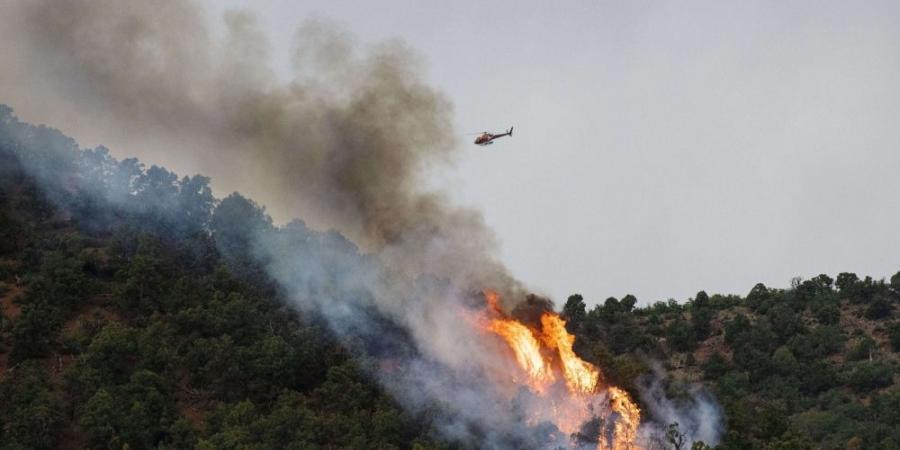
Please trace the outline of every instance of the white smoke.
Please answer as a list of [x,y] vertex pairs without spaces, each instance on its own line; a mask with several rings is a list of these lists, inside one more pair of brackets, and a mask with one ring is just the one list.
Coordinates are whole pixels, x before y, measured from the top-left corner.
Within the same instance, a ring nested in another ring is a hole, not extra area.
[[724,428],[722,411],[720,406],[712,395],[700,386],[694,385],[687,386],[687,396],[676,401],[667,396],[665,385],[667,374],[658,362],[650,362],[651,372],[641,377],[638,384],[639,397],[651,422],[646,422],[639,431],[643,441],[649,443],[665,442],[666,427],[672,424],[678,424],[678,432],[683,435],[685,448],[689,449],[696,442],[702,442],[710,446],[718,445]]
[[[297,32],[296,79],[279,84],[268,68],[267,43],[248,12],[227,14],[228,38],[218,43],[210,33],[201,7],[191,0],[172,0],[158,4],[114,0],[14,1],[0,20],[0,49],[5,57],[0,75],[0,95],[45,120],[69,126],[69,121],[84,134],[117,136],[120,142],[137,142],[160,151],[142,156],[189,171],[209,172],[215,180],[273,206],[283,216],[300,215],[322,229],[336,229],[342,234],[313,232],[300,222],[255,230],[255,254],[295,307],[323,316],[339,337],[361,341],[361,357],[373,359],[372,373],[411,411],[437,411],[436,425],[450,438],[481,448],[569,447],[570,441],[550,424],[527,425],[526,414],[542,407],[508,380],[514,368],[497,339],[489,339],[463,317],[482,306],[472,303],[481,289],[497,289],[508,302],[522,301],[524,289],[497,259],[497,240],[478,212],[451,204],[442,193],[426,190],[423,178],[427,168],[449,164],[458,152],[452,127],[450,101],[420,80],[417,56],[401,43],[385,43],[361,55],[343,33],[317,21]],[[647,390],[651,413],[662,422],[678,418],[693,439],[714,439],[714,430],[704,428],[708,418],[695,407],[683,409],[657,394],[653,385]]]

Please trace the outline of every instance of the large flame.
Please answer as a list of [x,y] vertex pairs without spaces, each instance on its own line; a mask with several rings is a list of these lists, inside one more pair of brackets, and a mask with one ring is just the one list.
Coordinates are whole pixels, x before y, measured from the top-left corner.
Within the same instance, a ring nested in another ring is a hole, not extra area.
[[561,361],[566,383],[570,391],[586,393],[593,392],[598,382],[600,373],[598,369],[578,357],[573,350],[574,336],[568,333],[565,327],[565,321],[555,314],[549,313],[544,313],[541,318],[541,322],[543,329],[543,340],[549,347],[557,349]]
[[[554,312],[544,312],[540,319],[540,329],[533,328],[504,314],[501,309],[499,294],[486,290],[485,297],[488,304],[484,329],[501,337],[508,346],[518,366],[526,376],[522,383],[539,397],[545,400],[543,411],[537,411],[532,419],[536,421],[550,420],[563,432],[571,434],[577,432],[581,425],[598,416],[602,419],[597,444],[598,450],[640,450],[637,440],[637,429],[640,423],[640,411],[627,392],[617,387],[605,385],[599,368],[579,358],[573,350],[575,337],[566,330],[564,320]],[[521,380],[517,377],[513,377],[514,383]],[[565,388],[550,388],[561,385]]]
[[554,380],[553,372],[542,356],[539,342],[527,327],[513,320],[506,320],[498,319],[490,322],[489,330],[503,337],[515,354],[517,362],[528,375],[538,389],[545,384]]
[[613,441],[609,447],[605,447],[602,441],[598,444],[598,449],[603,450],[607,448],[614,450],[629,450],[638,448],[634,444],[639,423],[640,411],[626,392],[619,388],[612,386],[608,388],[612,410],[619,415],[614,426]]

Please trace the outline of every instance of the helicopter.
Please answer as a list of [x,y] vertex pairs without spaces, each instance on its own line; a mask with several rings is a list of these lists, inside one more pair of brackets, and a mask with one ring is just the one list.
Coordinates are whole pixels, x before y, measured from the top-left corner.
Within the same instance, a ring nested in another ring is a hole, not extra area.
[[512,136],[513,131],[513,127],[510,127],[505,133],[497,134],[493,134],[486,131],[481,133],[475,140],[474,143],[480,146],[484,146],[492,144],[495,139],[506,136]]

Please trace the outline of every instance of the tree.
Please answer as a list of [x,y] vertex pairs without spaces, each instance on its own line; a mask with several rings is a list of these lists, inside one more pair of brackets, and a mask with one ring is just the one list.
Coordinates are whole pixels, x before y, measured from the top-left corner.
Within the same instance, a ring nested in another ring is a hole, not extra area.
[[712,353],[705,363],[702,366],[703,371],[706,378],[712,380],[716,380],[729,371],[730,365],[723,355],[717,351]]
[[212,216],[211,227],[215,235],[217,243],[227,256],[247,255],[251,241],[258,233],[271,229],[272,225],[271,219],[265,212],[264,208],[236,193],[233,193],[221,201],[216,207]]
[[860,281],[856,274],[844,272],[838,275],[835,284],[843,295],[854,295],[859,287]]
[[165,281],[166,277],[162,270],[163,262],[159,255],[158,245],[151,238],[144,236],[139,241],[137,250],[128,263],[118,274],[120,278],[124,280],[124,284],[120,297],[120,302],[125,312],[137,316],[154,312],[160,308],[164,289],[168,285]]
[[754,310],[760,309],[765,302],[771,297],[771,295],[767,287],[761,283],[757,283],[751,290],[746,297],[747,306]]
[[15,443],[21,448],[50,449],[56,447],[63,419],[62,403],[55,394],[42,366],[35,361],[29,361],[20,365],[13,374],[9,374],[0,384],[0,447],[4,442],[16,449]]
[[799,364],[792,352],[786,347],[783,346],[778,348],[773,355],[773,361],[776,371],[783,375],[788,376],[795,374],[798,370]]
[[696,345],[696,340],[692,326],[682,320],[675,320],[666,328],[666,339],[673,350],[680,352],[692,351]]
[[895,322],[888,327],[888,335],[891,346],[894,352],[900,352],[900,322]]
[[574,294],[569,296],[562,310],[562,315],[566,320],[567,325],[571,325],[575,330],[579,329],[587,316],[586,309],[586,305],[581,294]]
[[621,299],[620,303],[623,311],[626,312],[632,312],[637,302],[637,298],[634,295],[628,294]]
[[164,385],[164,380],[154,373],[147,371],[137,371],[130,379],[128,383],[122,386],[99,389],[87,403],[81,419],[81,424],[90,441],[97,447],[121,448],[126,445],[131,448],[155,448],[164,437],[174,411],[174,404]]
[[704,308],[708,307],[710,302],[708,294],[704,291],[699,291],[695,296],[693,303],[693,308]]
[[679,426],[678,422],[673,422],[667,426],[666,431],[666,438],[667,442],[671,445],[673,450],[680,450],[684,448],[685,442],[685,435],[679,430]]
[[752,324],[745,314],[737,314],[734,318],[725,324],[725,342],[729,345],[733,347],[740,341],[741,336],[747,332],[752,326]]
[[872,359],[874,353],[877,349],[877,345],[873,339],[870,336],[866,335],[851,348],[847,355],[847,359],[851,361],[870,360]]
[[137,356],[136,352],[137,348],[133,330],[126,327],[116,322],[110,322],[94,337],[88,348],[86,362],[98,371],[101,382],[106,385],[116,384],[127,379]]
[[865,315],[868,318],[874,320],[880,320],[890,316],[893,310],[892,302],[883,296],[877,296],[869,305],[866,310]]
[[59,313],[43,300],[32,303],[28,303],[22,309],[21,315],[13,323],[11,338],[12,349],[10,353],[10,360],[16,362],[43,356],[50,351],[55,340],[60,324]]
[[815,310],[815,317],[822,325],[834,325],[840,322],[840,309],[834,304],[828,303]]
[[846,383],[850,385],[856,391],[862,393],[866,393],[876,389],[888,386],[892,383],[893,372],[890,367],[876,362],[871,362],[866,361],[857,363],[852,366],[845,372],[843,377]]
[[706,307],[702,308],[696,308],[692,310],[691,317],[692,326],[695,337],[698,340],[704,340],[709,336],[711,329],[711,321],[714,315],[713,309]]
[[786,305],[782,304],[778,304],[772,308],[767,312],[767,316],[771,325],[772,331],[780,338],[781,342],[785,342],[792,337],[805,332],[805,327],[801,315]]
[[900,271],[899,271],[893,275],[890,279],[890,285],[895,294],[900,295]]
[[188,235],[204,231],[209,223],[215,203],[215,199],[209,186],[210,178],[198,175],[191,177],[184,176],[178,183],[177,206],[181,218],[177,222],[180,226],[180,231]]
[[621,306],[619,300],[614,297],[608,297],[604,302],[604,310],[606,311],[607,315],[611,316],[616,313],[621,311]]
[[842,350],[846,339],[839,326],[833,325],[821,326],[815,328],[810,335],[812,345],[816,356],[822,357],[834,354]]

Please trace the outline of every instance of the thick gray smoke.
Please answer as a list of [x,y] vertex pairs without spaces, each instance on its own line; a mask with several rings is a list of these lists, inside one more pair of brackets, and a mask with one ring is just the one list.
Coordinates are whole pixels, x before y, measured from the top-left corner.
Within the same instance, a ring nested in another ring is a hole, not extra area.
[[220,40],[212,34],[201,6],[189,0],[158,2],[122,2],[114,0],[37,1],[17,2],[4,7],[0,39],[4,68],[0,73],[0,96],[27,120],[63,124],[82,143],[101,140],[110,147],[190,173],[209,173],[218,192],[239,191],[264,203],[277,220],[300,216],[318,228],[336,228],[368,250],[378,249],[397,259],[393,265],[404,270],[436,270],[474,282],[510,280],[492,257],[495,241],[477,212],[449,207],[443,195],[419,189],[429,169],[453,162],[455,145],[449,102],[419,79],[420,62],[402,43],[389,41],[360,56],[347,36],[330,25],[312,21],[300,27],[296,35],[296,79],[280,83],[268,66],[267,42],[248,13],[235,12],[225,15],[226,35]]
[[[0,18],[0,101],[11,104],[23,119],[61,125],[83,143],[107,143],[115,151],[166,165],[183,173],[201,172],[211,176],[218,193],[237,190],[267,205],[278,220],[302,216],[313,228],[337,230],[360,246],[366,257],[357,256],[355,246],[334,233],[313,245],[303,244],[310,234],[302,222],[292,222],[283,227],[258,230],[253,239],[256,254],[298,307],[323,315],[339,335],[374,336],[379,345],[390,346],[381,317],[400,327],[416,348],[387,350],[383,362],[393,369],[377,373],[386,388],[412,410],[438,404],[446,417],[437,424],[448,436],[484,447],[533,447],[553,432],[524,425],[529,411],[511,411],[506,400],[518,394],[488,380],[507,380],[514,368],[497,341],[480,337],[464,319],[474,293],[487,288],[499,291],[504,299],[524,299],[523,290],[496,259],[496,239],[476,211],[450,205],[443,194],[423,189],[428,172],[454,162],[456,149],[449,101],[422,81],[418,58],[401,42],[388,42],[360,52],[343,31],[323,22],[308,22],[296,33],[295,78],[282,83],[268,66],[268,44],[249,13],[235,12],[225,15],[225,36],[217,36],[210,28],[201,6],[190,0],[127,3],[119,0],[25,0],[5,3]],[[527,410],[527,397],[517,403]],[[555,442],[566,446],[566,436]]]
[[[316,228],[339,230],[380,261],[376,268],[332,255],[311,255],[284,243],[295,226],[257,236],[258,252],[274,278],[286,288],[299,307],[314,309],[329,319],[337,332],[358,331],[373,324],[365,314],[371,309],[401,325],[412,338],[421,357],[404,362],[400,384],[386,379],[386,386],[412,406],[436,400],[475,423],[495,424],[498,433],[509,434],[512,424],[494,409],[487,386],[469,389],[472,395],[459,395],[466,384],[441,374],[441,367],[475,374],[494,367],[497,349],[490,349],[458,319],[462,300],[483,287],[518,295],[518,285],[494,257],[497,243],[478,212],[449,205],[443,194],[421,189],[429,171],[453,162],[456,145],[449,101],[421,81],[418,58],[401,42],[387,42],[360,54],[346,35],[328,23],[312,22],[302,25],[296,34],[295,79],[281,83],[268,67],[267,43],[249,13],[234,12],[225,15],[225,36],[219,40],[211,31],[201,6],[189,0],[158,2],[122,2],[118,0],[39,0],[8,3],[0,21],[0,48],[5,66],[0,73],[0,96],[27,120],[61,124],[81,142],[104,141],[119,153],[123,151],[188,172],[209,174],[219,192],[238,190],[264,203],[279,218],[302,217]],[[461,438],[465,429],[449,421],[446,430]]]

